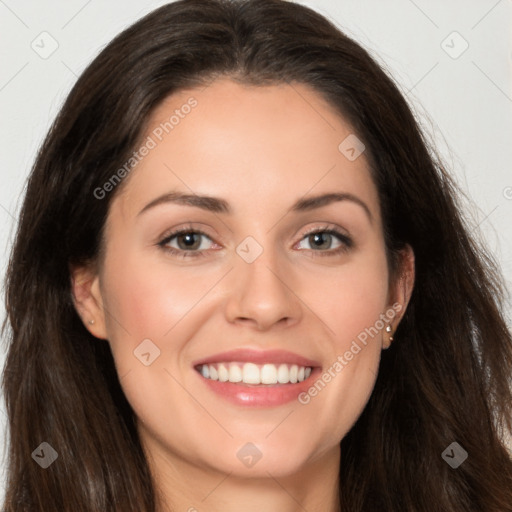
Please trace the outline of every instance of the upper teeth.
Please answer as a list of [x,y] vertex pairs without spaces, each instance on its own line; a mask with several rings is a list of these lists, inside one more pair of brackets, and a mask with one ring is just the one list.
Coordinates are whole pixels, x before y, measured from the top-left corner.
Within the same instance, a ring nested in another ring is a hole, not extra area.
[[278,365],[272,364],[267,364],[259,365],[252,363],[234,363],[203,364],[199,366],[199,370],[203,377],[208,379],[234,383],[242,382],[248,384],[284,384],[301,382],[310,376],[312,368],[303,366],[282,364]]

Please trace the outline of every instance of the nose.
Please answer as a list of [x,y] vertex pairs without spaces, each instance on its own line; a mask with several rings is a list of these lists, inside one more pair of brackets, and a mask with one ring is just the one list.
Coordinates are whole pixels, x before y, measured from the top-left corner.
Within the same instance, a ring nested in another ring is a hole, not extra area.
[[275,325],[290,326],[299,322],[303,314],[302,302],[298,294],[296,279],[291,268],[286,268],[283,261],[278,266],[274,252],[269,249],[264,251],[255,261],[249,263],[236,256],[235,267],[231,273],[230,292],[226,307],[226,316],[229,323],[247,324],[260,331],[266,330]]

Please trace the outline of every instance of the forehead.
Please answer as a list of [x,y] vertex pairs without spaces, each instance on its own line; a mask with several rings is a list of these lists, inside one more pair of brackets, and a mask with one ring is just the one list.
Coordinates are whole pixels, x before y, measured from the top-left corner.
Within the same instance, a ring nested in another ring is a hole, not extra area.
[[333,190],[356,194],[373,206],[376,218],[378,199],[364,153],[354,159],[353,154],[345,152],[349,145],[359,151],[352,128],[319,94],[304,84],[284,84],[260,86],[242,85],[228,79],[220,79],[205,87],[183,90],[169,96],[152,112],[141,143],[149,148],[130,173],[128,181],[116,200],[126,215],[134,215],[136,209],[144,206],[144,202],[171,190],[228,198],[234,212],[260,214],[262,206],[269,208],[294,202],[299,197]]

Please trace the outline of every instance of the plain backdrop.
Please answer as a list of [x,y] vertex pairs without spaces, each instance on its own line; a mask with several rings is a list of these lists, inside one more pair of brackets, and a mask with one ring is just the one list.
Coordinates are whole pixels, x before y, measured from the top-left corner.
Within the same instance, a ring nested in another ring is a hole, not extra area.
[[[395,79],[408,99],[430,138],[434,140],[463,191],[472,199],[465,210],[475,232],[479,233],[500,264],[505,276],[508,288],[512,290],[512,76],[511,0],[305,0],[300,2],[321,12],[370,51]],[[0,231],[2,280],[4,274],[25,181],[33,163],[36,152],[68,92],[84,68],[115,35],[146,13],[168,2],[153,0],[23,0],[0,0]],[[3,495],[4,445],[0,444],[0,496]],[[5,437],[5,410],[3,400],[0,409],[0,436]],[[0,362],[3,366],[6,345],[2,343]],[[506,315],[509,320],[511,309],[509,299]],[[3,319],[6,311],[2,302],[0,313]]]

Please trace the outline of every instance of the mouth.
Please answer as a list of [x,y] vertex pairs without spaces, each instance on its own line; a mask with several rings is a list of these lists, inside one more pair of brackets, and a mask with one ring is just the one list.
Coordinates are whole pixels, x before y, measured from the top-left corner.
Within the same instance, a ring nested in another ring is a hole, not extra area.
[[222,382],[228,382],[233,384],[265,386],[275,386],[299,383],[310,377],[313,368],[309,366],[301,366],[294,364],[279,364],[268,363],[260,365],[249,362],[221,362],[223,363],[204,364],[194,367],[205,379]]
[[257,351],[245,349],[241,349],[220,354],[198,361],[193,364],[196,373],[204,384],[216,395],[239,406],[264,407],[274,407],[283,405],[297,399],[298,395],[307,390],[316,375],[322,371],[319,363],[287,351]]

